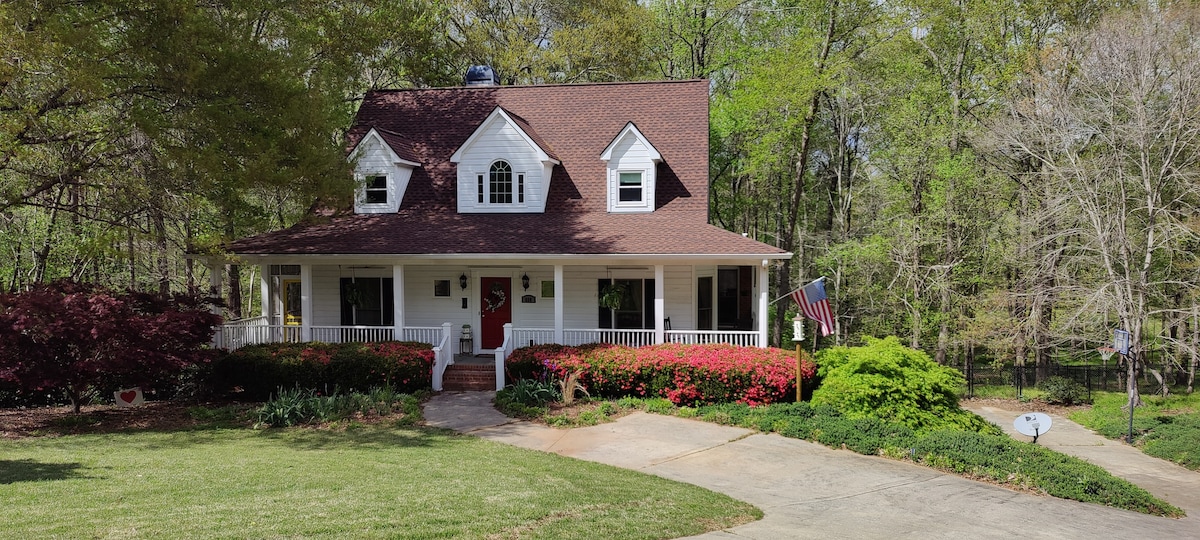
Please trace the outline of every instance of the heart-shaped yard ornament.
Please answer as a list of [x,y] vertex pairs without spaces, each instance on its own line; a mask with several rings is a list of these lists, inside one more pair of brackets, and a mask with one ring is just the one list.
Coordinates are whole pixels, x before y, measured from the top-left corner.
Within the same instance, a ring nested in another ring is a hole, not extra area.
[[134,388],[121,390],[114,392],[114,398],[117,406],[126,407],[130,407],[140,405],[144,402],[143,394],[140,388],[136,387]]

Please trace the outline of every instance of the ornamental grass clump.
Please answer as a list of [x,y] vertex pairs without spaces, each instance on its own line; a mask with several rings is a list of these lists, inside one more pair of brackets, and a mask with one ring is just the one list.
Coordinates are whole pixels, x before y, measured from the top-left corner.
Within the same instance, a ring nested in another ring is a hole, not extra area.
[[[783,350],[740,347],[729,345],[687,345],[665,344],[636,348],[615,346],[587,350],[545,361],[546,369],[559,379],[578,371],[581,384],[592,397],[663,397],[678,405],[691,405],[735,402],[756,405],[795,399],[796,364],[795,353]],[[801,375],[804,380],[812,379],[816,366],[805,356],[801,368]]]

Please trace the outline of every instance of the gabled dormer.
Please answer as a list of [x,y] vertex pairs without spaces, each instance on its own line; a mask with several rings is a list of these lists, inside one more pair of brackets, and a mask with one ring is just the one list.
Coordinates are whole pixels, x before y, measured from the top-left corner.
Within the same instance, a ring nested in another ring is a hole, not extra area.
[[357,184],[354,203],[355,213],[363,214],[372,213],[394,213],[398,211],[414,169],[422,165],[417,161],[410,142],[398,134],[373,128],[359,140],[347,158],[355,164],[355,177]]
[[606,161],[608,212],[618,213],[651,212],[655,207],[656,165],[662,161],[661,155],[633,123],[628,122],[601,154],[601,160]]
[[525,120],[497,106],[451,156],[450,161],[457,165],[457,207],[459,213],[541,213],[545,211],[546,200],[553,168],[560,163],[554,153]]

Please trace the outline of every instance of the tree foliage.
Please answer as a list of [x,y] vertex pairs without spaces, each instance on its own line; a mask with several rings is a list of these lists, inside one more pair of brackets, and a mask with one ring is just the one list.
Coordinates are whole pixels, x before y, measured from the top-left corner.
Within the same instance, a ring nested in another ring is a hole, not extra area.
[[99,385],[113,386],[150,385],[191,365],[208,361],[208,345],[221,318],[211,312],[208,304],[195,297],[180,295],[168,297],[136,292],[118,293],[90,285],[68,282],[56,282],[38,286],[26,292],[0,295],[0,378],[15,383],[27,392],[60,391],[69,397],[78,414],[82,397],[89,388]]
[[881,339],[866,338],[866,345],[854,347],[841,346],[823,350],[817,355],[818,373],[822,383],[813,393],[813,405],[831,405],[851,418],[874,417],[900,422],[916,430],[953,427],[977,430],[987,423],[958,406],[958,390],[965,381],[961,373],[932,361],[925,352],[905,347],[895,336]]

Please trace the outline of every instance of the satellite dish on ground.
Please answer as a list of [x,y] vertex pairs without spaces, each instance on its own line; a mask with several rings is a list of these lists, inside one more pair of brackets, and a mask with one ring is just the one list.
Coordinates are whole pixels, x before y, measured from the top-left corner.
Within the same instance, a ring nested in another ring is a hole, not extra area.
[[1050,416],[1044,413],[1036,412],[1030,412],[1022,414],[1015,419],[1013,423],[1015,429],[1020,433],[1034,438],[1033,442],[1036,443],[1038,437],[1051,429],[1052,424],[1052,420]]

